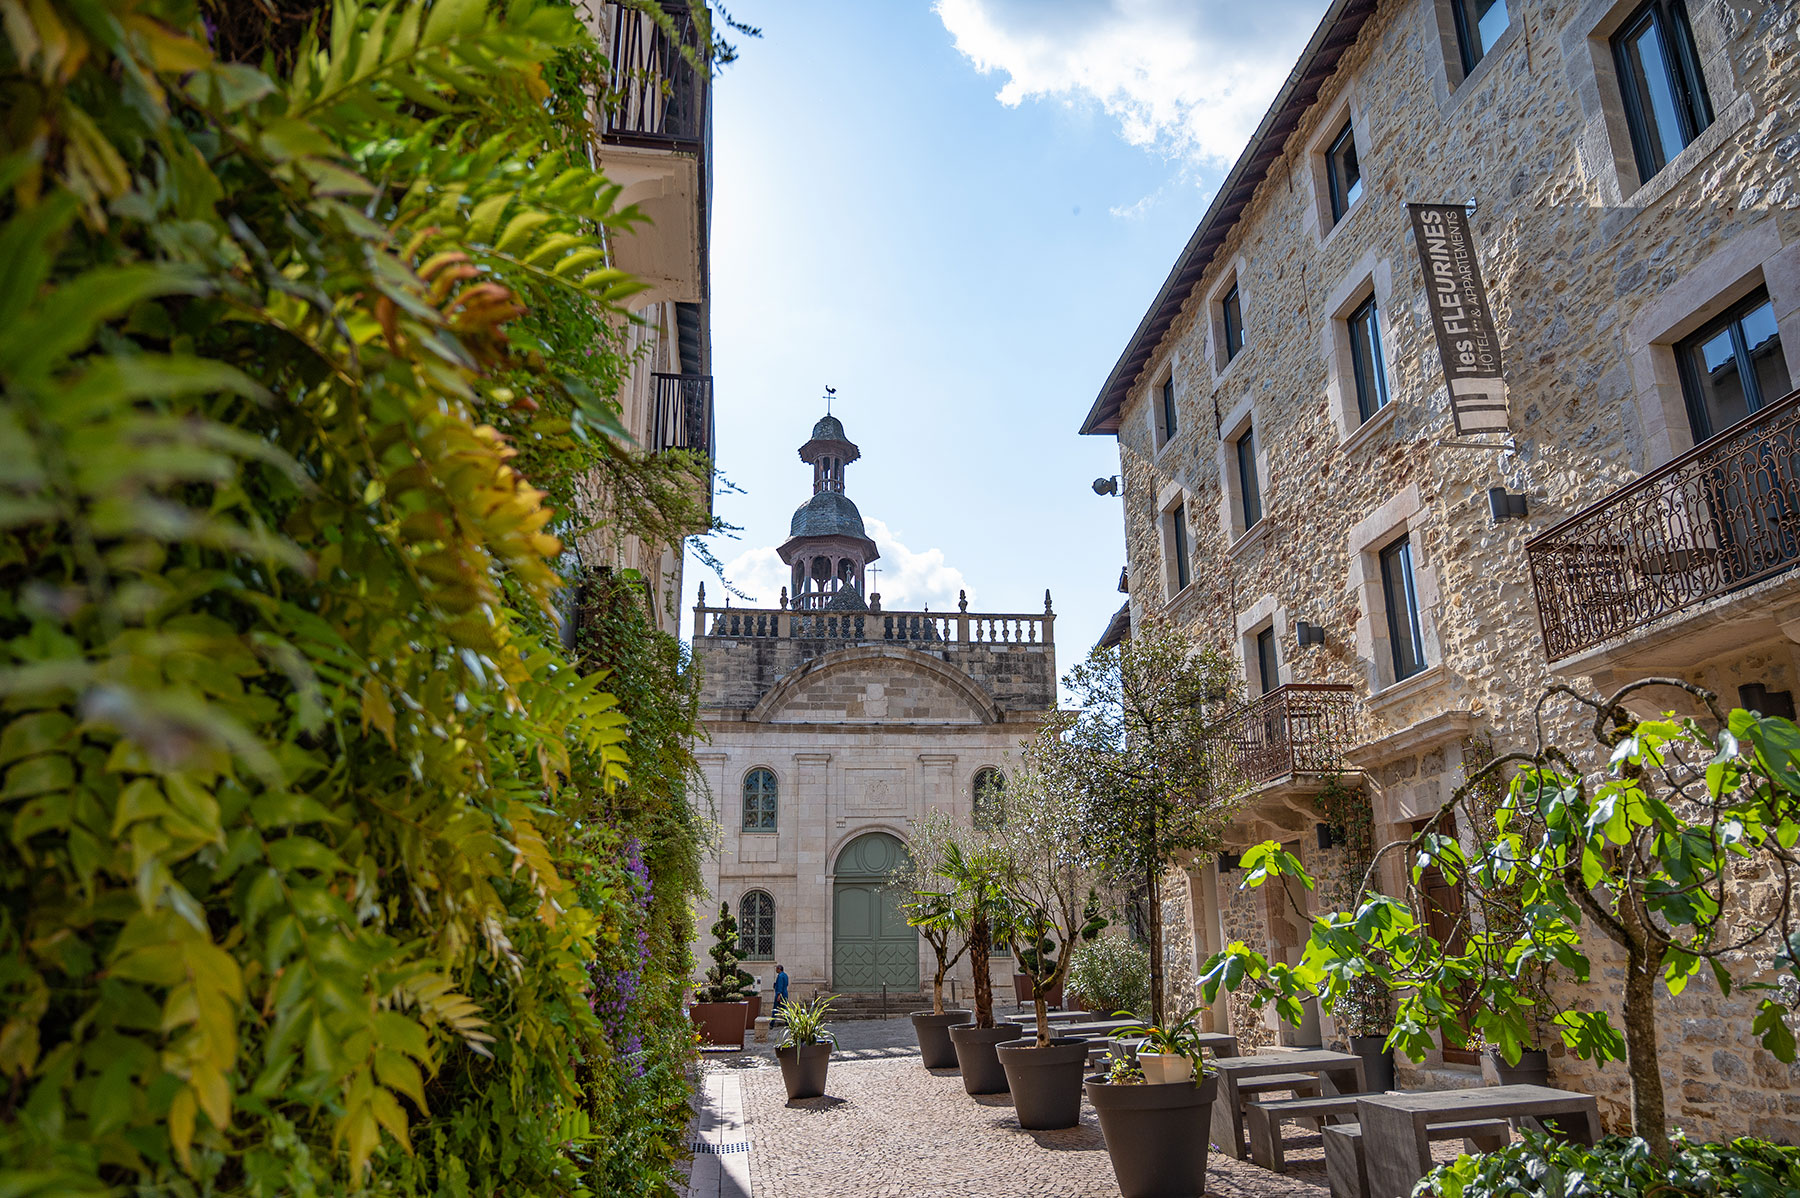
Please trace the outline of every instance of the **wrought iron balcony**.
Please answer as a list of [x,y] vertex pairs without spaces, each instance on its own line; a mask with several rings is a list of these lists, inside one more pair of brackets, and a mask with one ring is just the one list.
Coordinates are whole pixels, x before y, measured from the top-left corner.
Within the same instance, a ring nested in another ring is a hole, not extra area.
[[1278,687],[1236,711],[1216,724],[1209,735],[1225,749],[1227,767],[1235,781],[1245,791],[1290,778],[1333,775],[1347,770],[1341,755],[1358,731],[1355,687],[1338,684],[1289,684]]
[[653,376],[655,384],[655,412],[650,441],[651,451],[658,453],[674,450],[693,450],[711,458],[713,450],[713,381],[711,375],[658,373]]
[[1800,394],[1799,390],[1764,408],[1688,453],[1647,474],[1532,539],[1526,547],[1535,589],[1547,658],[1557,660],[1634,633],[1652,624],[1800,566]]
[[694,52],[702,64],[707,63],[711,47],[703,44],[692,14],[684,0],[663,3],[660,10],[676,30],[673,38],[651,13],[616,3],[604,4],[603,13],[610,26],[610,70],[603,99],[601,140],[607,144],[701,152],[705,144],[708,119],[709,79],[705,69],[696,69],[682,51]]

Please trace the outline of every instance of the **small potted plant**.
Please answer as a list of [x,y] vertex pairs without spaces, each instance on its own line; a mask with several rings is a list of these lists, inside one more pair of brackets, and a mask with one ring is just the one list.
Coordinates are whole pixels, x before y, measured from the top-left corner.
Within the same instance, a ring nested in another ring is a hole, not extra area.
[[1364,975],[1353,980],[1332,1006],[1330,1012],[1343,1028],[1351,1051],[1363,1060],[1366,1085],[1371,1092],[1389,1091],[1395,1087],[1395,1065],[1392,1052],[1386,1042],[1393,1025],[1392,1007],[1389,992],[1379,979]]
[[969,948],[969,930],[950,894],[935,889],[947,846],[958,843],[963,831],[947,813],[933,810],[915,822],[907,839],[908,858],[890,876],[889,884],[912,897],[902,903],[909,925],[917,928],[935,956],[931,1011],[915,1011],[910,1016],[920,1048],[922,1065],[928,1069],[957,1067],[957,1056],[949,1034],[950,1027],[970,1023],[974,1016],[969,1010],[944,1008],[944,983],[947,973]]
[[783,1005],[787,1028],[775,1052],[789,1101],[819,1097],[824,1094],[830,1056],[835,1044],[835,1035],[823,1025],[836,996],[820,995],[808,1001]]
[[718,921],[710,928],[716,942],[708,952],[713,961],[689,1008],[690,1018],[705,1043],[717,1047],[743,1047],[750,1009],[747,995],[754,980],[739,967],[738,926],[727,903],[721,903]]
[[1135,1054],[1137,1063],[1149,1085],[1191,1081],[1202,1058],[1198,1038],[1197,1018],[1201,1008],[1196,1007],[1180,1019],[1165,1026],[1152,1025],[1123,1029],[1117,1034],[1120,1039],[1141,1038]]
[[[1105,1142],[1123,1198],[1167,1198],[1178,1195],[1198,1197],[1204,1193],[1212,1106],[1217,1088],[1217,1075],[1203,1065],[1196,1031],[1199,1007],[1167,1027],[1150,1026],[1137,1029],[1145,1038],[1134,1066],[1125,1055],[1115,1055],[1110,1072],[1088,1078],[1086,1093],[1097,1113]],[[1146,1059],[1172,1055],[1181,1058],[1182,1066],[1158,1067],[1184,1076],[1183,1080],[1156,1082],[1145,1076]]]

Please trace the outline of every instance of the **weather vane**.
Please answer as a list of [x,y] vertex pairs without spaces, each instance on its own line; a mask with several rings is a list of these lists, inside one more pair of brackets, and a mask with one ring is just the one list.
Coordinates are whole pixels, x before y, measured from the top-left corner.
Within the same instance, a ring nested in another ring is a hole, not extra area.
[[827,403],[827,414],[831,415],[831,403],[835,396],[836,388],[831,386],[826,386],[825,391],[825,396]]

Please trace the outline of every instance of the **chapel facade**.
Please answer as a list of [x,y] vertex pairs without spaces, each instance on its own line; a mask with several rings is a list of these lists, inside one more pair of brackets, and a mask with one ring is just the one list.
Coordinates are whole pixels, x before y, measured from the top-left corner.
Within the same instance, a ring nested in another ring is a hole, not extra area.
[[[866,578],[879,553],[845,487],[845,469],[861,456],[837,417],[818,420],[799,455],[813,470],[813,494],[795,511],[780,554],[792,574],[776,608],[708,606],[703,588],[694,615],[694,653],[703,675],[701,723],[708,736],[697,755],[716,804],[723,842],[705,867],[713,903],[728,902],[739,919],[747,970],[767,988],[778,960],[788,969],[795,999],[817,991],[887,997],[902,1011],[932,978],[932,951],[905,922],[901,893],[886,884],[913,822],[935,808],[974,825],[977,803],[1002,788],[1020,750],[1055,703],[1054,617],[1047,592],[1041,614],[969,613],[965,600],[952,612],[884,610]],[[965,994],[970,978],[966,960],[954,976]],[[1011,965],[1000,960],[992,972],[1003,977]]]

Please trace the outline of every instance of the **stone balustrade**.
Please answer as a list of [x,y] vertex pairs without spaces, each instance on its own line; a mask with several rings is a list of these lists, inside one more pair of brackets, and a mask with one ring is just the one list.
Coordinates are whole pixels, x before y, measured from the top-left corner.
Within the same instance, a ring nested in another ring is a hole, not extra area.
[[863,642],[1012,647],[1053,644],[1054,614],[1046,603],[1046,612],[1033,614],[870,610],[862,612],[818,611],[708,606],[703,602],[695,607],[695,637],[727,639],[799,639],[859,643]]

